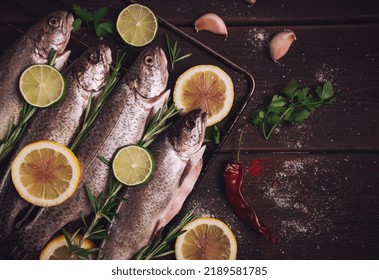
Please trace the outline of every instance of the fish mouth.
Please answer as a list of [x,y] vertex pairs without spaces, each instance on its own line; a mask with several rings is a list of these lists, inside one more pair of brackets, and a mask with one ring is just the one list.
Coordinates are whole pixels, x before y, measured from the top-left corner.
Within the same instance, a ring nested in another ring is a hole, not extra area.
[[70,28],[70,32],[73,28],[74,16],[69,12],[64,11],[66,14],[65,21],[66,19],[66,26],[69,26]]
[[202,112],[201,115],[201,119],[205,127],[205,125],[208,119],[208,115],[207,112]]
[[200,117],[201,119],[201,125],[202,123],[201,130],[201,137],[202,135],[201,139],[203,139],[199,142],[201,143],[203,142],[205,135],[206,126],[208,118],[208,116],[207,112],[202,112]]
[[157,46],[156,49],[159,55],[160,61],[163,65],[164,63],[164,67],[167,67],[168,62],[165,54],[163,50]]
[[60,40],[50,40],[50,43],[56,46],[55,49],[56,50],[58,55],[64,54],[65,50],[70,38],[71,32],[73,28],[74,17],[70,12],[64,11],[58,11],[61,15],[61,22],[59,30],[62,34],[64,36],[58,36]]
[[103,45],[103,49],[105,56],[104,55],[105,59],[105,63],[110,64],[112,63],[112,57],[111,50],[110,48],[105,46],[106,45]]

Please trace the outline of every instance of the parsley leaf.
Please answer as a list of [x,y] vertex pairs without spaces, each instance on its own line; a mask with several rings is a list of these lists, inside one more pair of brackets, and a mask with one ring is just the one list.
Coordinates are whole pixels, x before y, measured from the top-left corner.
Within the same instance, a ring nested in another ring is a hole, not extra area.
[[80,18],[76,18],[73,23],[73,32],[76,32],[80,30],[83,20]]
[[215,144],[219,144],[220,142],[220,133],[219,128],[215,125],[211,126],[206,128],[205,137],[207,140],[214,141]]
[[333,89],[332,83],[328,81],[322,86],[317,86],[315,93],[311,93],[309,88],[299,88],[298,82],[292,79],[280,93],[273,96],[268,106],[257,109],[252,115],[250,121],[256,126],[260,126],[265,139],[268,140],[275,128],[283,122],[298,123],[302,123],[306,121],[315,110],[324,104],[332,104],[336,99],[337,95]]
[[106,22],[98,24],[95,28],[96,33],[98,37],[103,37],[107,35],[108,34],[113,34],[115,29],[114,23],[110,22]]
[[77,32],[81,27],[83,22],[86,23],[87,27],[89,28],[93,27],[98,37],[103,37],[109,34],[113,34],[115,29],[114,27],[114,23],[110,22],[106,22],[100,23],[101,19],[105,16],[108,10],[106,7],[100,7],[99,9],[91,11],[84,7],[79,6],[74,4],[73,7],[75,14],[79,17],[74,20],[73,26],[73,32]]

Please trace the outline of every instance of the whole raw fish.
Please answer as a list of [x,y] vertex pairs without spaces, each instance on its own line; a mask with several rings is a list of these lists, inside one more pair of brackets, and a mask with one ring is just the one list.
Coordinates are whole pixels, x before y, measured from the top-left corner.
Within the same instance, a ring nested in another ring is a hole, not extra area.
[[[12,156],[10,162],[12,162],[19,151],[27,144],[40,140],[49,140],[58,142],[64,145],[68,145],[76,129],[80,124],[83,113],[87,106],[90,97],[96,98],[101,93],[104,86],[109,75],[110,65],[112,61],[111,50],[103,44],[89,48],[66,70],[65,75],[67,89],[65,99],[56,106],[48,109],[38,111],[28,127],[22,139],[19,143]],[[13,185],[11,177],[11,163],[8,164],[2,174],[0,185],[0,240],[10,235],[14,226],[15,219],[22,209],[30,204],[20,197]]]
[[168,78],[167,61],[163,50],[157,47],[149,47],[142,52],[125,75],[121,78],[117,87],[92,127],[87,138],[75,152],[82,166],[82,175],[78,189],[67,201],[60,205],[48,208],[42,208],[31,222],[17,232],[17,247],[13,253],[13,258],[27,258],[34,257],[35,253],[39,253],[53,235],[68,223],[80,218],[82,214],[87,215],[91,213],[92,209],[83,184],[87,183],[95,197],[105,189],[110,170],[98,157],[102,156],[110,160],[117,149],[122,146],[135,143],[141,138],[144,131],[146,122],[155,106],[161,106],[168,97],[170,91],[164,91],[166,87]]
[[65,11],[58,11],[51,13],[35,24],[3,53],[0,58],[0,140],[4,138],[12,121],[17,124],[19,120],[19,116],[24,104],[24,101],[19,91],[18,85],[18,81],[21,74],[26,68],[34,64],[46,64],[51,49],[57,50],[56,68],[61,70],[69,56],[70,51],[64,51],[69,41],[72,28],[73,18],[72,14]]
[[153,239],[157,231],[167,224],[180,210],[186,197],[192,189],[200,173],[202,165],[202,156],[204,152],[205,146],[202,147],[205,132],[206,114],[198,110],[194,110],[183,117],[168,130],[166,134],[152,145],[151,150],[155,160],[155,173],[153,179],[145,186],[127,190],[126,201],[121,202],[117,210],[117,214],[109,226],[110,240],[104,240],[99,253],[98,259],[129,259]]

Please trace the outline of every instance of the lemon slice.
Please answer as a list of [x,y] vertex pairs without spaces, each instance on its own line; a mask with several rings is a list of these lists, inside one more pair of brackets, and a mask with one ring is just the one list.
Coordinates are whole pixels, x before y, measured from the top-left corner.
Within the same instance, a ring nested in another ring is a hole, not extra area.
[[124,41],[129,44],[136,47],[144,46],[151,42],[154,38],[158,29],[158,25],[156,17],[150,9],[145,6],[137,4],[132,4],[125,8],[119,15],[116,23],[116,27],[118,32]]
[[198,218],[188,224],[183,228],[186,232],[178,237],[175,244],[175,255],[178,260],[235,260],[237,253],[237,243],[234,235],[228,226],[220,220],[213,218]]
[[80,168],[78,160],[71,150],[61,144],[51,141],[44,141],[33,142],[23,148],[16,157],[12,164],[12,181],[20,196],[29,202],[35,205],[45,207],[54,206],[62,203],[72,195],[78,186],[80,175]]
[[183,109],[182,114],[184,114],[195,109],[201,109],[208,114],[207,126],[210,126],[222,120],[229,112],[233,104],[234,96],[234,90],[233,83],[229,75],[224,71],[218,67],[213,65],[198,65],[191,68],[185,72],[177,79],[174,90],[173,97],[174,102],[177,109]]
[[[72,255],[65,238],[64,235],[60,235],[51,240],[46,246],[43,250],[40,255],[40,260],[68,260],[73,259]],[[96,248],[94,244],[91,240],[85,239],[81,247],[81,248],[85,249],[89,249]],[[76,235],[74,239],[74,246],[80,242],[82,238],[82,236],[78,235]]]
[[40,108],[45,108],[53,105],[60,101],[65,95],[66,89],[66,84],[64,79],[61,73],[55,68],[51,66],[47,65],[33,65],[25,70],[22,74],[19,81],[19,87],[22,95],[28,104]]
[[150,152],[146,149],[142,147],[135,145],[130,145],[122,148],[117,152],[115,156],[112,164],[113,172],[117,180],[124,184],[128,186],[134,186],[142,184],[147,182],[152,176],[154,172],[154,162],[153,157]]

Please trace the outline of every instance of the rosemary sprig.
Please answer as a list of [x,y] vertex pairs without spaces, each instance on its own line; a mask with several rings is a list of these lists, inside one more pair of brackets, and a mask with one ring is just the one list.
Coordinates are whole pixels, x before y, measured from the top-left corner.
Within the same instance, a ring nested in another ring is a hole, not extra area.
[[99,98],[95,102],[92,97],[91,97],[88,103],[84,116],[83,124],[76,130],[69,146],[71,150],[75,150],[83,141],[87,137],[89,128],[93,123],[97,117],[103,107],[118,81],[120,77],[119,69],[120,71],[122,61],[125,55],[125,52],[121,58],[116,61],[115,66],[111,66],[111,73],[104,88],[102,93]]
[[[0,163],[2,163],[15,147],[15,146],[23,134],[27,126],[28,122],[36,112],[38,108],[31,105],[24,101],[24,105],[22,111],[20,112],[20,116],[18,124],[15,123],[14,119],[10,121],[9,128],[6,135],[4,139],[0,140]],[[51,49],[48,59],[47,64],[54,67],[57,54],[55,50]]]
[[146,130],[143,137],[142,138],[138,143],[139,146],[146,148],[153,142],[156,136],[166,130],[172,123],[166,124],[167,120],[178,114],[180,111],[179,109],[178,111],[172,103],[170,107],[168,107],[169,99],[167,99],[164,104],[157,112],[154,117],[149,126]]
[[178,56],[180,55],[181,48],[178,48],[178,43],[176,40],[172,47],[170,41],[168,34],[166,34],[166,43],[169,55],[171,66],[172,71],[174,68],[174,64],[179,61],[187,58],[191,56],[192,54],[193,53],[189,53],[182,56]]
[[[91,223],[87,223],[84,217],[82,217],[83,227],[79,228],[71,237],[66,231],[63,231],[70,250],[74,259],[88,259],[88,257],[100,249],[97,248],[88,250],[81,247],[85,239],[95,239],[99,240],[104,239],[110,239],[106,229],[106,223],[102,222],[105,221],[110,222],[115,215],[114,209],[120,199],[118,195],[124,185],[117,180],[111,173],[107,184],[108,188],[108,195],[106,198],[103,192],[96,198],[92,193],[88,185],[85,185],[86,192],[94,212]],[[166,124],[166,121],[170,118],[179,113],[173,106],[168,107],[168,101],[166,101],[164,105],[156,113],[150,125],[146,130],[139,144],[146,147],[152,143],[157,135],[167,129],[171,124]],[[75,236],[83,232],[81,240],[78,244],[74,243]],[[99,159],[110,168],[111,163],[103,157],[99,156]]]
[[[87,223],[86,219],[82,216],[83,227],[80,227],[71,237],[63,228],[63,232],[73,259],[87,259],[99,250],[99,248],[86,249],[81,247],[86,239],[96,240],[109,239],[109,236],[106,229],[106,223],[102,223],[104,218],[109,223],[116,213],[113,210],[117,204],[119,199],[117,196],[120,191],[124,186],[111,175],[108,180],[107,186],[108,188],[108,195],[105,199],[103,192],[96,198],[92,193],[88,185],[86,183],[85,186],[88,198],[94,211],[94,215],[90,223]],[[79,242],[75,242],[75,236],[81,233],[84,232]],[[102,157],[98,157],[110,168],[111,163]]]
[[194,220],[200,216],[198,214],[194,214],[194,210],[188,210],[182,220],[175,226],[174,226],[168,230],[167,234],[159,236],[156,241],[149,245],[143,248],[137,253],[133,257],[133,259],[138,260],[148,260],[155,259],[174,253],[174,250],[170,250],[170,242],[174,240],[179,236],[184,233],[183,227]]

